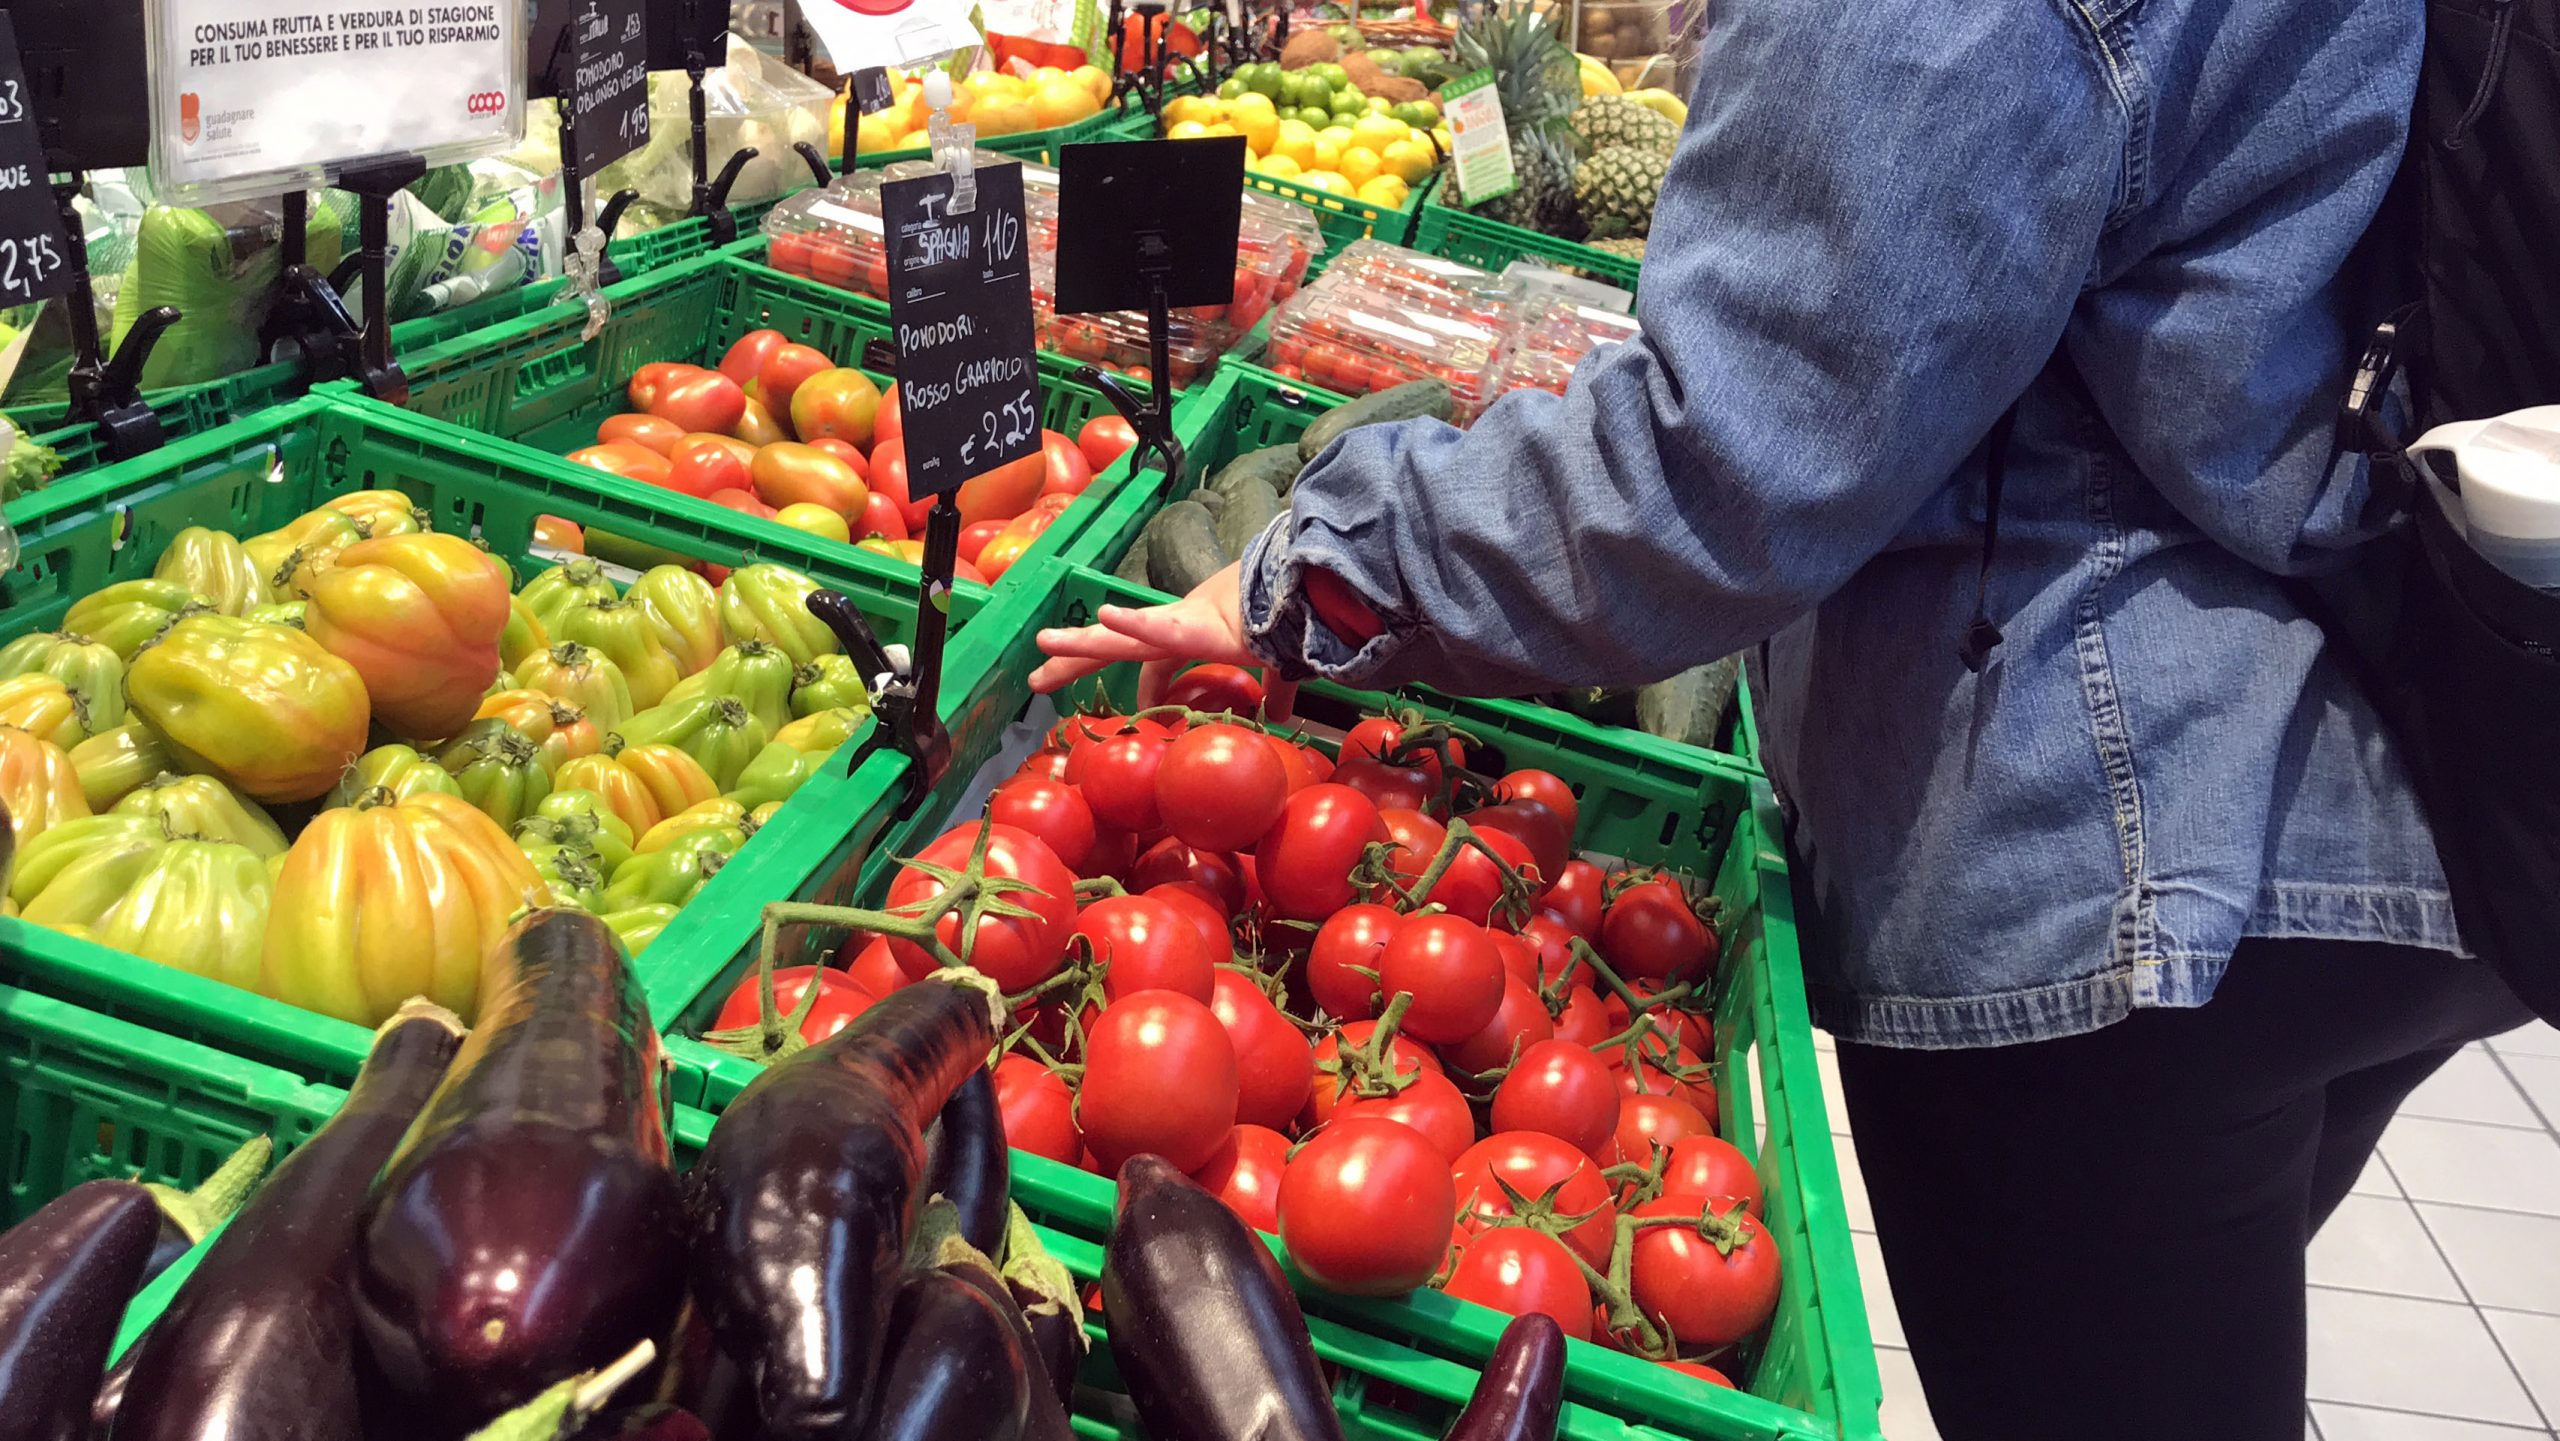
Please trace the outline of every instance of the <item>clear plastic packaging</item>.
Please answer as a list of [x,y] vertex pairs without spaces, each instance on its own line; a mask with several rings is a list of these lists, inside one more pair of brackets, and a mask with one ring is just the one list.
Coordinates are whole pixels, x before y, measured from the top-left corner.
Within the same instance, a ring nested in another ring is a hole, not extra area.
[[[1258,201],[1249,194],[1240,219],[1233,296],[1227,303],[1181,308],[1170,316],[1168,365],[1174,386],[1183,387],[1257,325],[1273,308],[1298,292],[1323,239],[1310,210],[1284,202]],[[1032,276],[1036,311],[1040,314],[1043,349],[1123,369],[1149,365],[1146,314],[1135,311],[1060,317],[1049,311],[1055,283],[1056,206],[1034,201],[1031,219]]]
[[1384,299],[1498,326],[1519,298],[1518,287],[1498,275],[1460,263],[1366,238],[1351,243],[1330,261],[1315,287]]
[[1590,306],[1550,298],[1525,308],[1488,385],[1487,399],[1515,389],[1534,388],[1562,394],[1576,364],[1594,351],[1633,339],[1641,330],[1633,317]]
[[1489,397],[1488,384],[1512,319],[1509,302],[1468,299],[1466,315],[1443,303],[1423,302],[1339,283],[1332,268],[1321,280],[1280,307],[1271,321],[1268,360],[1277,372],[1346,394],[1362,394],[1419,379],[1436,378],[1449,385],[1460,422],[1472,417]]
[[[920,159],[844,174],[823,190],[810,189],[786,198],[767,213],[761,225],[769,241],[767,263],[776,269],[886,301],[887,268],[883,241],[881,188],[886,181],[933,173],[936,162]],[[1026,207],[1036,226],[1042,213],[1053,213],[1054,172],[1024,167]],[[972,163],[981,168],[1019,162],[997,152],[974,150]]]
[[[728,196],[733,205],[775,200],[810,181],[809,167],[793,146],[806,142],[824,151],[828,137],[827,114],[834,93],[731,34],[724,65],[705,73],[706,175],[715,178],[736,151],[753,148],[758,154],[743,167]],[[607,167],[598,178],[600,192],[607,195],[625,187],[637,190],[641,202],[663,211],[684,212],[691,207],[693,182],[689,77],[681,71],[660,71],[649,74],[650,138],[647,145]]]

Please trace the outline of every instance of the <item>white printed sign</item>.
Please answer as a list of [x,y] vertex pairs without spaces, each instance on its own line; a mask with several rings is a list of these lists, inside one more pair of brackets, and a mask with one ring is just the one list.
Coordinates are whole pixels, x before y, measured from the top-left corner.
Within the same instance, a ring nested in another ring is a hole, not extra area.
[[800,12],[840,73],[875,66],[909,66],[981,44],[983,38],[969,20],[968,0],[801,0]]
[[152,175],[169,199],[188,204],[280,192],[336,177],[344,166],[379,157],[418,154],[431,165],[455,163],[510,149],[523,136],[525,40],[522,0],[444,0],[440,3],[394,4],[381,0],[150,0]]

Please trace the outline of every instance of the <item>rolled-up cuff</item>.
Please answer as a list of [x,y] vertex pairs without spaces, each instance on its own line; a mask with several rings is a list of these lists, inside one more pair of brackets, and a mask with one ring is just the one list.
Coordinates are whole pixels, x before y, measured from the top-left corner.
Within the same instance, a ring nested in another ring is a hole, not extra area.
[[[1347,578],[1344,567],[1329,564],[1321,542],[1310,542],[1302,552],[1292,535],[1293,517],[1283,513],[1248,547],[1241,559],[1241,611],[1247,643],[1258,656],[1291,680],[1317,676],[1357,684],[1387,663],[1408,638],[1409,627]],[[1356,645],[1335,633],[1316,616],[1307,596],[1305,577],[1310,566],[1328,569],[1379,618],[1383,629],[1376,637]]]

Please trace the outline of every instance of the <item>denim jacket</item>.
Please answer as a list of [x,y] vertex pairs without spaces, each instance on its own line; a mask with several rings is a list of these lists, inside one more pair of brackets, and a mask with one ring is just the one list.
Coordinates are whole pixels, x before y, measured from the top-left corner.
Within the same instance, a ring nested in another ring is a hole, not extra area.
[[[2202,1005],[2243,936],[2362,938],[2460,950],[2442,873],[2406,776],[2377,718],[2285,579],[2349,563],[2373,531],[2362,463],[2334,455],[2334,418],[2376,301],[2348,263],[2402,154],[2423,35],[2419,0],[2031,0],[1841,6],[1821,0],[1719,0],[1691,113],[1657,211],[1638,304],[1644,337],[1586,360],[1564,395],[1510,394],[1464,432],[1433,422],[1360,429],[1337,441],[1300,479],[1292,510],[1245,558],[1244,605],[1251,643],[1286,669],[1481,695],[1644,682],[1769,639],[1756,680],[1772,778],[1794,814],[1817,1013],[1844,1037],[1913,1048],[1995,1045],[2084,1032],[2144,1007]],[[1977,595],[1986,435],[2018,403],[1987,609],[2006,637],[1978,676],[1957,655]],[[1354,649],[1310,617],[1304,567],[1331,569],[1384,620],[1384,633]]]

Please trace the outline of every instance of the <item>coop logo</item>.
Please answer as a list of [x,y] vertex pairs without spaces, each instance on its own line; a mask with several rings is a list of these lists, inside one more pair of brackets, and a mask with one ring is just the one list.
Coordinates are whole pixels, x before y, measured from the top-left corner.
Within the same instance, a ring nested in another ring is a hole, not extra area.
[[506,96],[503,91],[475,92],[467,98],[466,112],[473,117],[494,116],[503,113],[507,105]]
[[201,134],[201,98],[196,92],[182,92],[180,99],[180,117],[182,140],[188,144],[196,143]]

